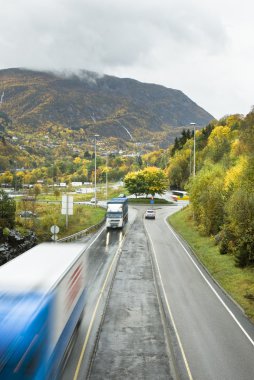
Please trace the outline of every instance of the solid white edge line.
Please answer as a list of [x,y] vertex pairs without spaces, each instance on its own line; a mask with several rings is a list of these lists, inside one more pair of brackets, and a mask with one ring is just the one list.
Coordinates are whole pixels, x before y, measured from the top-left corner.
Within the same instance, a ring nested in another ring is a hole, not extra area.
[[238,326],[242,331],[252,345],[253,346],[254,346],[254,342],[253,340],[246,331],[233,313],[225,303],[218,293],[211,284],[201,270],[182,243],[172,228],[168,223],[166,219],[169,217],[164,217],[164,221],[169,229],[182,247],[200,274],[213,292],[221,303],[225,308],[230,315]]
[[96,237],[92,239],[91,243],[87,246],[86,250],[88,250],[94,243],[99,237],[102,233],[104,231],[105,227],[101,228],[101,232],[100,230],[99,233],[95,236]]
[[190,380],[194,380],[193,379],[189,366],[183,347],[173,316],[167,297],[164,286],[157,258],[155,249],[149,233],[146,227],[145,225],[145,227],[153,250],[153,251],[157,269],[159,276],[163,293],[167,307],[170,317],[177,339],[180,349],[188,375]]
[[[116,259],[119,255],[123,244],[124,238],[123,238],[113,258],[108,271],[105,278],[103,285],[100,291],[99,296],[96,303],[89,325],[82,348],[77,365],[75,371],[73,378],[73,380],[77,380],[80,370],[83,359],[86,349],[91,333],[95,318],[103,293],[105,290],[108,280],[109,276],[111,272]],[[102,229],[102,230],[96,237],[89,246],[88,248],[90,248],[92,244],[96,241],[103,231],[105,229]]]

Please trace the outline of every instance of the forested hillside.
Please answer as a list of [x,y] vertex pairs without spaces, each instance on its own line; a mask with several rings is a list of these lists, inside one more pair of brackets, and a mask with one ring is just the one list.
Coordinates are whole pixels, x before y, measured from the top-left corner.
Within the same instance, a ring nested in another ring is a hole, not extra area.
[[53,131],[57,129],[81,132],[82,141],[88,141],[90,137],[97,133],[103,138],[117,138],[124,145],[129,142],[147,142],[165,146],[179,134],[182,128],[191,122],[195,122],[200,128],[204,126],[214,117],[199,106],[179,90],[167,88],[159,85],[143,83],[127,78],[123,79],[106,75],[101,75],[83,70],[76,74],[38,72],[21,69],[0,70],[0,85],[1,109],[11,121],[10,130],[15,132],[46,134],[54,136]]
[[220,246],[221,254],[234,254],[236,264],[240,266],[246,266],[254,263],[254,190],[253,186],[254,180],[254,109],[245,117],[238,115],[227,116],[218,122],[209,123],[207,127],[200,131],[196,131],[195,137],[196,147],[196,176],[193,175],[193,149],[194,143],[193,136],[184,134],[181,140],[177,139],[171,150],[171,155],[167,169],[168,176],[172,187],[185,188],[190,192],[191,206],[194,218],[201,233],[205,235],[213,235]]

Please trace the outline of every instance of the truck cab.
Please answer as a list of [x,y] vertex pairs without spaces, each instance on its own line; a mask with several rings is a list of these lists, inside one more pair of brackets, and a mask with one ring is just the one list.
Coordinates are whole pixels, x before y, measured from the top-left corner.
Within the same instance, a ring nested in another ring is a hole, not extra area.
[[128,219],[128,199],[124,197],[125,198],[114,198],[111,200],[107,202],[106,224],[106,228],[108,229],[117,228],[123,228],[126,223],[127,223]]

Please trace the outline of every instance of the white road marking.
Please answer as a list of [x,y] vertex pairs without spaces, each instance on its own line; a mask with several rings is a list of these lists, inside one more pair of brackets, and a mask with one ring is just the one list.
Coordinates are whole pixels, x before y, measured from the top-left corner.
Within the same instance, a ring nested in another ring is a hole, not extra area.
[[225,303],[223,300],[202,272],[189,253],[173,230],[170,226],[165,217],[164,221],[172,233],[184,250],[185,252],[196,268],[205,281],[216,296],[221,303],[225,308],[230,315],[238,326],[242,331],[252,345],[253,346],[254,346],[254,342],[253,340],[246,331],[233,313]]
[[[115,254],[108,271],[102,287],[93,312],[85,338],[81,352],[75,372],[73,379],[73,380],[77,380],[80,370],[83,359],[85,353],[89,338],[91,334],[92,329],[96,315],[101,299],[106,287],[110,273],[111,273],[114,263],[116,259],[120,253],[123,243],[124,239],[123,238]],[[102,230],[93,241],[89,246],[89,248],[90,248],[92,244],[96,241],[102,232],[104,230]]]
[[154,254],[155,261],[159,276],[163,293],[172,324],[173,328],[175,332],[180,349],[189,378],[189,380],[193,380],[193,379],[188,362],[185,354],[181,340],[176,326],[169,302],[167,297],[162,278],[159,266],[157,259],[156,252],[151,238],[150,235],[147,230],[146,225],[145,226],[146,230],[152,247]]

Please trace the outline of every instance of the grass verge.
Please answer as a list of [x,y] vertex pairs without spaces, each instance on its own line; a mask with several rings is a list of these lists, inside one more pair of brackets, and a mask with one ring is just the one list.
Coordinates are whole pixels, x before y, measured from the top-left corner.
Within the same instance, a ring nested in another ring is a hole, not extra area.
[[250,267],[242,269],[235,266],[234,257],[230,255],[220,255],[218,247],[213,238],[201,236],[193,221],[189,208],[185,208],[169,217],[168,220],[173,227],[187,242],[200,260],[214,278],[230,295],[243,309],[248,317],[254,322],[254,268]]
[[[128,198],[128,203],[131,204],[143,204],[150,205],[151,203],[151,198]],[[154,203],[152,204],[165,204],[170,205],[168,204],[173,204],[173,202],[170,202],[164,199],[154,198]]]
[[[17,209],[16,224],[16,228],[24,233],[28,230],[33,230],[38,238],[38,242],[49,241],[51,240],[51,235],[50,228],[53,224],[59,226],[60,230],[58,237],[59,239],[68,236],[86,229],[101,222],[105,216],[106,210],[99,207],[89,206],[82,204],[74,204],[74,215],[68,217],[68,227],[66,227],[66,216],[61,214],[61,203],[64,192],[57,195],[52,193],[46,194],[39,194],[36,198],[30,195],[16,198]],[[94,195],[94,193],[88,193],[86,194],[72,194],[74,202],[80,202],[89,201]],[[108,187],[108,198],[117,197],[119,193],[124,192],[122,187]],[[25,210],[29,210],[36,214],[37,217],[33,218],[20,218],[19,213]],[[98,187],[97,192],[97,200],[105,200],[105,195],[102,188]]]
[[34,218],[23,218],[17,217],[16,223],[18,228],[21,228],[34,231],[37,237],[39,242],[50,241],[51,237],[50,227],[53,225],[59,226],[60,230],[57,238],[62,238],[84,230],[98,223],[103,220],[106,211],[100,207],[81,205],[74,205],[74,214],[68,217],[68,226],[66,226],[66,216],[61,214],[61,204],[45,203],[39,203],[36,207],[35,211],[38,217]]

